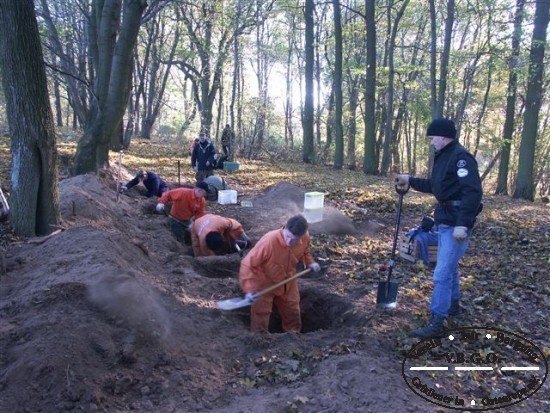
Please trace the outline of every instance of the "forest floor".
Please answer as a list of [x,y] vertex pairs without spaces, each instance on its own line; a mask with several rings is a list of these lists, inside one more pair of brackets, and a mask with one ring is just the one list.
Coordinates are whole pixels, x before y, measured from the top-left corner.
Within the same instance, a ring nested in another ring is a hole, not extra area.
[[[223,311],[215,307],[218,300],[243,296],[238,285],[239,255],[196,259],[170,235],[166,216],[154,213],[156,199],[142,197],[138,186],[116,199],[117,164],[99,173],[72,177],[62,176],[59,186],[63,221],[60,230],[47,237],[23,239],[12,235],[4,222],[0,227],[0,239],[4,257],[0,279],[0,412],[8,412],[346,412],[426,412],[447,411],[415,395],[403,380],[402,369],[404,354],[416,341],[407,337],[407,331],[422,324],[427,315],[433,269],[398,258],[393,275],[400,281],[397,309],[390,311],[376,309],[376,291],[382,276],[380,266],[388,262],[392,246],[397,200],[390,178],[366,177],[359,171],[336,171],[329,167],[297,163],[277,164],[241,160],[241,169],[231,174],[221,173],[242,200],[251,200],[252,206],[208,204],[207,211],[238,219],[255,242],[267,231],[281,227],[288,217],[302,210],[305,191],[325,192],[325,220],[311,225],[313,254],[324,269],[320,276],[307,276],[300,280],[303,334],[281,333],[275,313],[270,334],[256,335],[249,332],[249,309]],[[490,326],[522,334],[549,356],[549,298],[550,216],[547,205],[514,200],[488,195],[462,268],[464,317],[461,326]],[[193,182],[186,159],[178,181],[175,149],[137,141],[123,159],[122,181],[131,177],[137,168],[156,170],[174,186]],[[411,191],[404,198],[402,232],[417,225],[433,206],[433,198]],[[548,382],[535,394],[521,403],[500,411],[550,412]],[[467,383],[479,399],[491,395],[490,384],[474,374]],[[444,376],[437,387],[456,388],[456,378]],[[4,162],[0,170],[5,181],[8,168]]]

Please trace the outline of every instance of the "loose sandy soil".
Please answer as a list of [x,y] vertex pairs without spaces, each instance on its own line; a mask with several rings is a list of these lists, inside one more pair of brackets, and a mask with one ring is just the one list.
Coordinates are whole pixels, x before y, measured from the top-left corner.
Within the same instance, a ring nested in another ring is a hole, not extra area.
[[[142,197],[136,188],[116,200],[114,180],[108,170],[99,175],[85,175],[63,180],[60,185],[64,229],[51,237],[28,240],[9,245],[5,257],[6,274],[0,276],[0,412],[8,412],[299,412],[428,412],[443,411],[410,392],[401,375],[402,353],[396,349],[397,340],[413,323],[411,300],[404,299],[395,312],[376,311],[376,282],[354,282],[351,278],[333,276],[330,265],[336,265],[316,243],[316,238],[331,237],[338,243],[350,238],[370,239],[387,246],[393,223],[372,221],[352,222],[336,209],[328,209],[324,223],[312,225],[313,252],[325,269],[321,276],[300,279],[304,334],[281,334],[274,316],[271,335],[252,335],[248,330],[248,309],[225,312],[216,308],[216,300],[241,296],[237,281],[239,256],[193,259],[188,248],[175,241],[168,228],[166,216],[153,213],[156,200]],[[255,242],[267,231],[280,227],[292,213],[301,211],[304,189],[283,182],[260,193],[248,194],[246,188],[239,188],[239,198],[251,199],[254,207],[209,203],[208,210],[238,219]],[[534,398],[517,411],[537,411],[545,406]]]

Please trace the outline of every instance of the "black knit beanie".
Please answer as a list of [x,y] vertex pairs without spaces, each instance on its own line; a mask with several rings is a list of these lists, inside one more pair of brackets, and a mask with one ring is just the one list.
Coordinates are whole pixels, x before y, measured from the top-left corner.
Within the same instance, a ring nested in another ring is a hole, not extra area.
[[444,118],[440,118],[432,121],[427,130],[427,136],[441,136],[446,137],[452,139],[456,139],[456,135],[457,133],[455,125],[453,121],[449,119]]

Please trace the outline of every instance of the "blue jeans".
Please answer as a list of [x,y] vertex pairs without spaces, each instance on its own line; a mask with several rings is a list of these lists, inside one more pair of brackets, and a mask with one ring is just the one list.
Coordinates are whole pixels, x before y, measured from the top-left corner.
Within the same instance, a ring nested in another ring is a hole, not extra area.
[[463,241],[456,241],[453,237],[454,226],[439,225],[438,230],[438,246],[437,263],[433,274],[434,288],[431,305],[431,312],[442,317],[447,317],[452,300],[459,300],[461,295],[460,292],[460,284],[458,272],[458,265],[460,260],[467,250],[471,233],[471,229],[468,230],[468,238]]

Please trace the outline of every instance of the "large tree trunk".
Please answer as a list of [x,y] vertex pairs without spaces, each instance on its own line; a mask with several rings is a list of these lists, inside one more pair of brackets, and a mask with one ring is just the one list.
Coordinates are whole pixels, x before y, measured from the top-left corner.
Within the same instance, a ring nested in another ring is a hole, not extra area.
[[534,25],[531,46],[529,71],[526,98],[526,104],[522,134],[519,152],[519,161],[516,185],[513,197],[534,201],[535,193],[534,176],[533,176],[537,135],[539,113],[542,101],[544,65],[544,60],[547,28],[549,23],[549,16],[550,2],[547,0],[537,0],[536,5]]
[[508,177],[512,139],[514,134],[515,124],[516,102],[517,89],[518,67],[523,16],[524,16],[524,6],[525,0],[517,0],[515,17],[514,22],[514,32],[512,38],[512,51],[509,63],[509,75],[507,95],[506,114],[503,132],[503,141],[498,171],[497,186],[494,193],[508,195]]
[[6,102],[7,115],[10,128],[11,142],[12,166],[10,199],[11,203],[10,222],[16,233],[23,236],[46,235],[52,231],[52,225],[57,225],[59,221],[59,199],[57,185],[58,173],[57,169],[56,144],[53,115],[51,110],[39,33],[32,0],[0,0],[0,65]]
[[365,22],[366,26],[366,61],[367,59],[365,90],[365,110],[364,114],[365,132],[363,171],[366,174],[378,174],[378,168],[376,158],[376,126],[375,122],[376,84],[376,37],[375,8],[376,4],[375,0],[365,0],[366,14]]
[[302,120],[303,136],[303,143],[302,160],[306,163],[311,163],[315,161],[314,150],[314,133],[313,128],[314,118],[313,83],[314,61],[314,22],[313,18],[314,10],[314,0],[305,0],[305,7],[304,11],[305,25],[305,97]]
[[97,0],[93,2],[90,33],[96,33],[97,38],[90,38],[93,43],[92,52],[96,69],[97,77],[94,88],[96,100],[88,116],[86,130],[78,145],[75,159],[74,174],[81,174],[97,170],[108,164],[109,146],[113,140],[120,148],[123,142],[118,142],[119,136],[115,133],[121,122],[126,107],[133,66],[133,51],[139,29],[141,16],[146,6],[146,0],[125,0],[121,26],[120,23],[122,0],[116,0],[101,2]]

